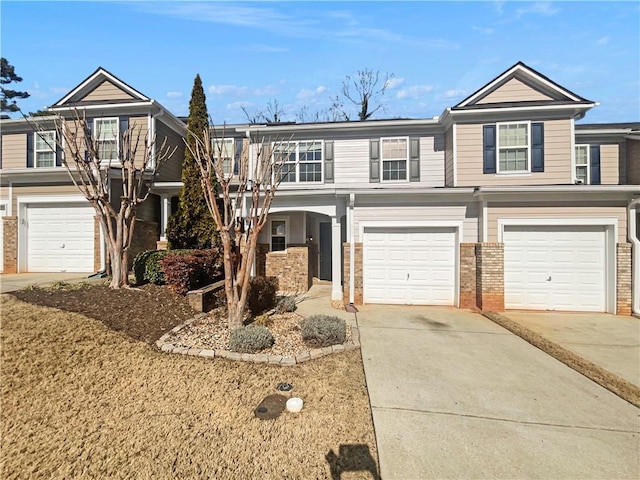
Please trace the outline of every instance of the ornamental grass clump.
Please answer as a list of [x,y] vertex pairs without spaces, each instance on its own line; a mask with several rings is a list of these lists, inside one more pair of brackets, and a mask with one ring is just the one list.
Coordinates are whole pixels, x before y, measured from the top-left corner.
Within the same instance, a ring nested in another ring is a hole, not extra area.
[[344,343],[346,339],[346,321],[335,316],[319,315],[314,315],[300,321],[300,326],[303,340],[308,345],[316,348],[329,346]]
[[265,326],[259,325],[250,325],[236,328],[230,333],[229,342],[230,350],[241,353],[254,353],[271,347],[274,343],[274,338],[271,332]]
[[297,308],[296,300],[294,296],[287,296],[280,299],[277,304],[275,308],[275,313],[280,314],[285,313],[289,313],[294,312]]

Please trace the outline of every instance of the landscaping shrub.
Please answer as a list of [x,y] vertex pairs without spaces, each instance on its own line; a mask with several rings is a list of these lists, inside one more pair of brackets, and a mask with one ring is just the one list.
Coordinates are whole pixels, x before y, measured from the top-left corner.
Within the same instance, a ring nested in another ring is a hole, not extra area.
[[274,344],[274,338],[270,331],[265,326],[257,325],[248,325],[233,330],[230,334],[229,342],[230,350],[241,353],[254,353],[264,349],[269,348]]
[[214,282],[222,276],[223,268],[221,255],[219,249],[205,249],[203,250],[171,251],[166,255],[160,261],[165,278],[165,282],[177,293],[183,295],[190,291]]
[[157,251],[152,251],[145,261],[144,278],[143,276],[144,281],[157,285],[161,285],[165,284],[165,277],[161,262],[162,260],[169,252],[168,250],[155,250]]
[[257,316],[273,308],[276,304],[277,278],[273,277],[258,276],[250,278],[249,288],[247,298],[247,306],[252,316]]
[[335,316],[321,315],[314,315],[300,321],[301,334],[304,341],[310,346],[318,348],[344,343],[346,339],[346,321]]
[[275,310],[277,314],[294,312],[298,308],[294,296],[287,296],[280,299],[277,304]]
[[148,259],[156,250],[149,250],[138,253],[140,254],[136,255],[133,261],[132,269],[135,277],[135,281],[137,285],[140,285],[148,282],[145,276],[146,266]]

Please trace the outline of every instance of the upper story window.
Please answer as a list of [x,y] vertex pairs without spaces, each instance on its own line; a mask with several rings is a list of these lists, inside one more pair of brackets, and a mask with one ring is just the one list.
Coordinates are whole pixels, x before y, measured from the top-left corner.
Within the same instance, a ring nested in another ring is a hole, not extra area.
[[56,146],[55,141],[56,136],[55,131],[45,131],[35,133],[34,160],[35,167],[55,167]]
[[498,124],[498,140],[497,144],[498,154],[498,172],[529,172],[530,141],[529,123],[509,123],[507,124]]
[[382,138],[381,145],[382,181],[407,180],[408,145],[408,138]]
[[590,183],[590,150],[589,145],[575,145],[575,179],[577,183],[588,184]]
[[98,118],[94,120],[94,129],[98,150],[98,154],[101,161],[106,160],[115,160],[118,156],[119,118]]
[[301,141],[299,142],[285,142],[277,146],[278,152],[276,158],[280,157],[283,162],[283,167],[281,173],[281,182],[287,182],[291,183],[296,182],[322,182],[322,176],[323,148],[322,141]]
[[214,149],[215,159],[222,158],[223,172],[225,176],[231,176],[234,172],[234,138],[229,138],[217,139],[213,138],[212,142]]

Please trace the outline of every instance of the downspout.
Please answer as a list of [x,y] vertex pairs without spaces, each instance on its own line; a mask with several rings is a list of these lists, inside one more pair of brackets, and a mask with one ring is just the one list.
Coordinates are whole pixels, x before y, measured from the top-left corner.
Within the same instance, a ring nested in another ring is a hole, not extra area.
[[640,315],[640,240],[637,235],[637,219],[638,205],[640,205],[640,198],[636,198],[629,201],[628,208],[628,237],[632,245],[632,312],[636,315]]
[[350,247],[349,266],[349,303],[354,305],[355,299],[355,291],[354,287],[355,277],[355,238],[354,215],[355,194],[351,193],[349,199],[349,216],[350,236],[349,243]]

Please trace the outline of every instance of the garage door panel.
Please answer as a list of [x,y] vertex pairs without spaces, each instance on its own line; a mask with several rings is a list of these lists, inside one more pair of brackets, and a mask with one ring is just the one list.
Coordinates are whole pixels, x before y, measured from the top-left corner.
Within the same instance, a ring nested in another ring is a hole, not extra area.
[[[365,231],[364,240],[364,297],[366,303],[433,304],[452,305],[455,300],[455,230],[451,228],[385,228]],[[384,270],[384,276],[379,272]]]
[[49,204],[31,204],[26,207],[27,227],[26,231],[27,241],[27,270],[34,272],[89,272],[93,270],[94,258],[94,212],[92,206],[75,203],[53,203]]
[[503,237],[504,249],[505,307],[510,308],[539,309],[546,310],[604,311],[606,306],[605,283],[605,269],[606,265],[605,248],[605,228],[600,226],[506,226]]

